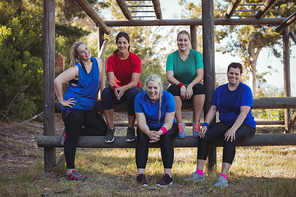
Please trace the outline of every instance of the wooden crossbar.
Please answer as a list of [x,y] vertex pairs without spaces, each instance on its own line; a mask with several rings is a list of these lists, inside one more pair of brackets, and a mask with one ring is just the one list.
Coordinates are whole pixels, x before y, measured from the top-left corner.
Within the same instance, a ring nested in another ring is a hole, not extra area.
[[[273,146],[292,145],[296,145],[296,133],[290,133],[288,134],[256,134],[249,140],[241,145],[239,146]],[[78,141],[77,146],[85,148],[136,148],[136,141],[132,142],[125,142],[125,136],[115,136],[115,142],[108,144],[104,142],[105,136],[81,136]],[[60,143],[61,139],[61,136],[37,136],[37,143],[38,147],[63,147]],[[187,136],[183,139],[176,138],[173,143],[174,147],[197,147],[198,145],[199,139],[192,136]],[[223,141],[218,142],[213,144],[210,146],[217,147],[223,147]],[[149,146],[152,148],[156,148],[160,147],[160,143],[154,143]]]

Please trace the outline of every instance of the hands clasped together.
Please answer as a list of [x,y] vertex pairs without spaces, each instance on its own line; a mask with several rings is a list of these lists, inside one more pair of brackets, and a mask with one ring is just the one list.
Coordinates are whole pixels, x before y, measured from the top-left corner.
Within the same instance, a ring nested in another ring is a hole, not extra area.
[[125,86],[121,86],[123,87],[116,87],[114,90],[115,95],[118,100],[122,99],[121,98],[124,94],[126,90]]
[[183,100],[187,100],[191,99],[191,98],[193,94],[193,90],[191,85],[188,85],[186,89],[185,85],[183,85],[180,89],[180,95]]
[[154,143],[160,140],[160,136],[162,135],[163,131],[159,130],[159,131],[150,130],[152,131],[149,131],[148,136],[150,139],[149,143]]

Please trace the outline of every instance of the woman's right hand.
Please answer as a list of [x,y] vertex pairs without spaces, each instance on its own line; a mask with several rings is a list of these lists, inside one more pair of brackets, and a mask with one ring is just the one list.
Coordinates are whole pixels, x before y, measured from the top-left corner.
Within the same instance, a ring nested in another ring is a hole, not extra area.
[[199,132],[199,136],[200,138],[204,138],[208,128],[207,126],[203,126],[200,130]]
[[184,84],[180,89],[180,95],[183,100],[186,100],[186,92],[187,90]]
[[160,136],[157,131],[151,130],[153,131],[149,131],[148,136],[150,139],[149,143],[154,143],[160,140]]
[[69,98],[71,99],[67,100],[60,101],[61,105],[63,105],[63,106],[72,108],[71,104],[72,105],[75,105],[76,100],[75,102],[74,98]]

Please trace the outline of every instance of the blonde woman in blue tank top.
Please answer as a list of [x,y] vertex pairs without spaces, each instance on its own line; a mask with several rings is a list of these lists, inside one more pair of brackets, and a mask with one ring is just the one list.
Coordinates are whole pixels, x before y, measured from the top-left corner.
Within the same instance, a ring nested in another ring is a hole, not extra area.
[[[103,75],[103,64],[100,58],[91,57],[91,51],[84,42],[78,41],[73,44],[70,54],[70,65],[71,67],[59,75],[54,81],[55,90],[56,96],[62,106],[62,117],[65,124],[65,130],[61,142],[64,147],[65,159],[66,157],[67,170],[66,179],[71,180],[83,180],[87,177],[77,172],[74,165],[77,142],[80,136],[102,136],[106,135],[107,129],[106,123],[103,119],[93,107],[97,97]],[[69,86],[65,94],[63,96],[63,84],[65,84],[69,82]]]

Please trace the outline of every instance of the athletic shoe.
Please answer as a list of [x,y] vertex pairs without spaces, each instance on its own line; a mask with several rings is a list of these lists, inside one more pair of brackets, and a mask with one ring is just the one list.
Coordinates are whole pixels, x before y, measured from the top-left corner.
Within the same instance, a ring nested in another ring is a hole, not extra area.
[[216,187],[224,188],[228,186],[228,182],[224,177],[220,176],[219,175],[217,182],[213,185]]
[[173,182],[172,177],[169,176],[171,175],[166,174],[165,173],[163,177],[157,184],[157,186],[164,187],[171,185]]
[[63,147],[66,140],[66,131],[65,129],[61,138],[61,144]]
[[114,137],[115,133],[116,133],[114,128],[108,128],[107,133],[105,137],[105,143],[112,143],[114,141]]
[[199,137],[198,133],[200,129],[200,124],[198,123],[192,123],[193,129],[193,136],[197,138],[198,137]]
[[186,136],[185,129],[186,125],[182,122],[183,123],[179,123],[178,126],[179,131],[178,136],[180,139],[186,138],[184,137]]
[[66,179],[69,180],[83,180],[87,178],[87,176],[86,175],[82,175],[75,170],[73,170],[70,174],[66,174]]
[[197,173],[199,172],[196,171],[189,176],[191,177],[184,180],[189,181],[191,181],[196,182],[201,181],[205,179],[204,174],[202,176]]
[[145,176],[142,172],[141,174],[137,175],[137,181],[140,185],[144,186],[148,186],[148,184],[146,180],[145,181]]
[[127,142],[131,142],[135,140],[135,131],[134,127],[128,127],[127,129],[127,133],[125,141]]

